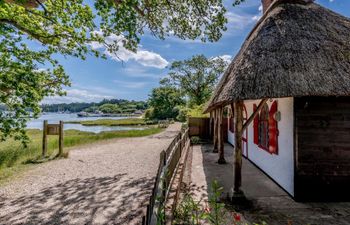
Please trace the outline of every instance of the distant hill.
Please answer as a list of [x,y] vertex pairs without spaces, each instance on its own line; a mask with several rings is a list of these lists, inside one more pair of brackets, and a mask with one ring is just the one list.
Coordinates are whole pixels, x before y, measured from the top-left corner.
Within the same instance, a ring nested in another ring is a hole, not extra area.
[[105,99],[100,102],[96,103],[72,103],[50,104],[45,104],[41,105],[42,111],[45,112],[58,112],[67,111],[75,113],[84,111],[89,112],[100,111],[106,113],[132,113],[138,110],[142,110],[140,111],[146,110],[148,106],[146,101],[131,101],[123,99]]

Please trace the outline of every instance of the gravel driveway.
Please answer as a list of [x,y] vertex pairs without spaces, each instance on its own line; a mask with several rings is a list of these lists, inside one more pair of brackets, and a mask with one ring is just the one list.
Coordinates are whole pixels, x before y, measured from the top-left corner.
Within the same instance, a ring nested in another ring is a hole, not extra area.
[[19,178],[0,187],[0,224],[138,224],[150,195],[159,161],[159,153],[169,144],[180,129],[180,124],[176,123],[171,125],[162,133],[148,137],[116,139],[76,148],[70,151],[69,158],[52,161],[38,166],[34,169],[27,172]]

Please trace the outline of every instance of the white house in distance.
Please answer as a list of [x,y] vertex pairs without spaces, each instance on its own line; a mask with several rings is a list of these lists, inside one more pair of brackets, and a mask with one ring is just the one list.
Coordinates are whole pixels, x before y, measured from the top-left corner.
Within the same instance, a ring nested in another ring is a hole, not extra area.
[[[217,115],[222,118],[223,108],[229,107],[228,132],[228,142],[235,146],[235,137],[242,137],[242,148],[234,146],[242,150],[242,154],[268,175],[287,192],[297,200],[350,200],[350,19],[324,8],[310,0],[263,0],[264,14],[247,38],[220,81],[205,111],[210,113],[216,124],[214,127],[222,127],[220,120],[216,120]],[[235,189],[240,190],[240,173],[235,173]],[[239,120],[241,107],[243,115],[243,125],[235,125]],[[235,156],[235,166],[240,170],[240,157]],[[235,129],[241,128],[237,134]]]

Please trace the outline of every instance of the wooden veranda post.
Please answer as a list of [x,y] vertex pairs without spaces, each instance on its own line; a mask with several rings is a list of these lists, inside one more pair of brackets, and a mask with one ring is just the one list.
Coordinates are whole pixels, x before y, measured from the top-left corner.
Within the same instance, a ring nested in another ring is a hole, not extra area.
[[212,132],[213,126],[212,125],[213,117],[212,112],[210,112],[210,116],[209,119],[210,117],[209,124],[209,138],[211,138],[213,134],[213,130]]
[[239,194],[243,192],[240,190],[242,177],[241,172],[242,174],[242,136],[243,120],[243,116],[242,112],[243,108],[243,101],[239,100],[234,103],[235,127],[235,144],[234,165],[234,193]]
[[219,156],[218,163],[221,164],[225,164],[226,162],[224,155],[224,147],[223,126],[223,109],[222,107],[218,109],[218,146]]
[[213,152],[216,153],[218,152],[218,119],[217,114],[218,114],[217,110],[214,110],[213,114],[214,120],[214,124],[213,129],[214,127],[213,143],[214,147]]

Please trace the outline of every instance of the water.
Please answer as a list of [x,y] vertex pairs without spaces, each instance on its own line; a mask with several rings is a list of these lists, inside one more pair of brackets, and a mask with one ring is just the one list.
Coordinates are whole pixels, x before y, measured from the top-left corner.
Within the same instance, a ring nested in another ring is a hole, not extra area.
[[[43,126],[43,121],[48,119],[48,123],[59,123],[60,120],[64,121],[84,121],[88,120],[109,119],[124,119],[128,117],[110,117],[106,118],[98,117],[78,117],[77,114],[73,113],[47,113],[42,115],[37,119],[33,119],[27,123],[27,128],[30,129],[38,129],[42,130]],[[136,127],[114,126],[84,126],[80,124],[66,124],[65,122],[64,126],[64,130],[74,129],[77,130],[98,133],[104,131],[109,131],[132,130],[141,130],[145,128],[140,127]]]

